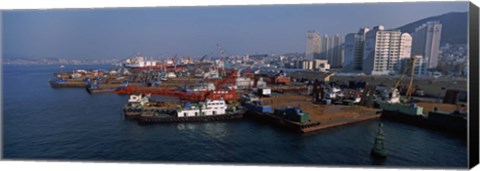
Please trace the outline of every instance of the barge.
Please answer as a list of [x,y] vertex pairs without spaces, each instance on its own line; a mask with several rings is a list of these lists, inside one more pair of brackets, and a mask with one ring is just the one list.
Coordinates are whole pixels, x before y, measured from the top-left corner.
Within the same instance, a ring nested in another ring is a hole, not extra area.
[[[426,128],[437,129],[449,133],[453,133],[457,135],[467,135],[467,125],[466,112],[461,110],[456,110],[452,112],[448,112],[442,111],[435,107],[432,111],[430,111],[425,115],[422,107],[416,104],[412,104],[408,105],[399,103],[393,104],[383,103],[379,103],[380,107],[382,110],[382,118],[418,126]],[[444,104],[436,104],[439,105],[446,105]]]
[[[114,92],[119,88],[109,87],[101,87],[95,82],[93,83],[88,83],[90,84],[86,87],[86,91],[90,94],[103,93]],[[117,86],[120,87],[122,86]]]
[[[326,114],[329,116],[334,118],[324,119],[313,119],[319,116],[310,116],[313,115],[320,115],[314,112],[308,113],[303,112],[301,108],[295,107],[277,108],[272,113],[272,107],[264,105],[261,101],[257,102],[247,102],[245,106],[248,109],[246,113],[246,117],[261,121],[266,122],[285,128],[292,130],[299,133],[307,133],[317,131],[328,128],[356,123],[360,122],[379,118],[380,114],[378,112],[368,111],[371,113],[361,113],[360,111],[353,117],[340,117],[346,115],[350,115],[356,109],[349,111],[335,112]],[[330,108],[335,108],[335,106],[330,106]],[[308,107],[306,108],[312,108],[312,106]]]
[[114,92],[118,89],[112,88],[93,88],[87,87],[86,90],[89,94],[103,93],[107,93]]
[[418,125],[422,125],[426,124],[427,120],[427,118],[423,113],[423,108],[414,104],[409,105],[398,103],[379,103],[379,108],[382,109],[382,118],[386,118],[392,120],[410,123]]
[[53,79],[55,80],[50,80],[49,83],[53,88],[84,88],[88,87],[88,83],[86,82],[71,82],[65,79]]
[[268,113],[264,113],[248,110],[245,115],[246,117],[253,118],[271,123],[275,125],[279,126],[301,133],[307,133],[335,127],[340,126],[347,125],[380,118],[380,114],[369,115],[350,120],[342,119],[331,121],[319,122],[321,121],[302,123],[296,122],[285,119]]

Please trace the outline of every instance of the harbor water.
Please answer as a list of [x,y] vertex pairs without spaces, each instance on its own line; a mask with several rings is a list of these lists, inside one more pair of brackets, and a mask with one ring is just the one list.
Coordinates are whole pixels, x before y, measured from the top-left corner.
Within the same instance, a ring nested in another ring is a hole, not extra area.
[[[46,160],[134,162],[187,163],[277,164],[284,165],[360,166],[373,165],[404,167],[467,167],[467,139],[436,131],[400,123],[381,120],[384,124],[385,146],[388,157],[382,161],[371,158],[370,153],[378,126],[379,120],[360,123],[302,135],[270,125],[245,119],[221,122],[150,125],[139,125],[135,121],[123,118],[122,107],[127,101],[128,97],[111,93],[90,95],[85,89],[51,88],[48,82],[54,72],[60,72],[59,65],[3,65],[2,77],[3,151],[4,159],[23,160]],[[66,66],[64,70],[82,69],[115,68],[114,66]]]

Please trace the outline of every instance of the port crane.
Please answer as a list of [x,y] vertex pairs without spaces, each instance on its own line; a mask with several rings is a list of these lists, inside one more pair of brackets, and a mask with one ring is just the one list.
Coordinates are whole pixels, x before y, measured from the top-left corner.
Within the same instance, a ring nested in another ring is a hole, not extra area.
[[414,76],[414,72],[416,59],[415,57],[411,57],[409,63],[410,61],[410,79],[406,94],[407,99],[409,99],[413,93],[414,91],[413,86]]
[[[219,58],[220,60],[224,62],[225,58],[226,58],[225,51],[218,43],[216,45],[219,52],[220,53]],[[220,72],[220,76],[225,76],[226,74],[226,70],[225,72],[224,64],[223,66],[219,68]]]
[[414,78],[414,74],[416,58],[414,57],[410,57],[408,63],[409,68],[406,68],[402,74],[401,74],[400,78],[396,81],[394,85],[391,89],[392,90],[392,94],[397,92],[399,97],[398,89],[397,89],[404,77],[409,73],[406,72],[410,72],[410,78],[405,97],[408,99],[410,98],[414,91],[413,84]]
[[197,73],[199,74],[203,74],[204,71],[203,70],[201,67],[203,63],[203,62],[207,56],[208,55],[205,55],[201,57],[198,62],[194,64],[194,66],[193,75],[197,75]]
[[215,90],[203,91],[199,93],[190,93],[178,91],[162,88],[142,87],[138,87],[130,85],[126,87],[115,92],[117,94],[148,94],[160,96],[176,97],[182,100],[197,101],[202,101],[207,99],[223,99],[227,101],[233,100],[237,99],[236,89],[229,89],[224,87],[225,85],[230,83],[234,85],[236,84],[237,71],[233,70],[228,76],[228,77],[223,79],[219,81],[215,84]]
[[336,72],[333,72],[331,73],[326,76],[325,76],[323,80],[325,81],[323,82],[329,82],[330,81],[330,77],[337,75],[336,74]]

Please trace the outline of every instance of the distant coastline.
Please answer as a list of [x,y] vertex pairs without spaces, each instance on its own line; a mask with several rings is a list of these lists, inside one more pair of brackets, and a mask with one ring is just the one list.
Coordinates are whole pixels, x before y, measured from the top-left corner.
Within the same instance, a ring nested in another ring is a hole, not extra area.
[[81,60],[75,59],[56,59],[44,58],[34,59],[22,58],[18,59],[8,58],[4,58],[6,59],[2,59],[2,64],[5,65],[116,65],[121,64],[121,60],[117,59],[111,59],[93,60],[85,59]]

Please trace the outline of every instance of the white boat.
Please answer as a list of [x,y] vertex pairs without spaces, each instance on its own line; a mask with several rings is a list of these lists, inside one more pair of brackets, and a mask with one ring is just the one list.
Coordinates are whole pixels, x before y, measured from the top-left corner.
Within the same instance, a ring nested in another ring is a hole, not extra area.
[[178,76],[173,72],[168,72],[166,75],[167,78],[175,78]]
[[177,109],[177,117],[181,118],[182,117],[188,117],[207,116],[220,115],[224,115],[226,114],[227,106],[224,100],[210,100],[208,99],[204,102],[200,102],[199,104],[195,105],[191,105],[190,103],[186,103],[184,106]]

